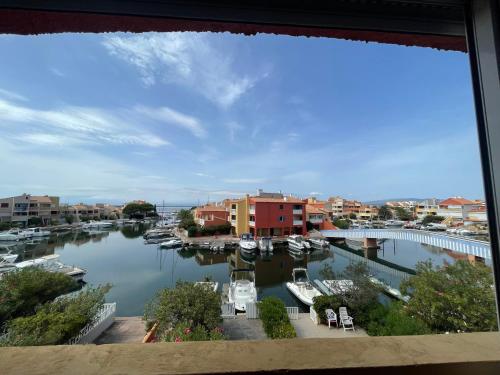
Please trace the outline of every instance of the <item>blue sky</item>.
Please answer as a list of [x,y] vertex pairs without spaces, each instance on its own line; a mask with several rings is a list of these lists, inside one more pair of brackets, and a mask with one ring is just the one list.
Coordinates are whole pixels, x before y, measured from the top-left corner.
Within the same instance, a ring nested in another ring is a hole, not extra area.
[[115,34],[69,34],[38,36],[0,36],[0,158],[2,165],[0,197],[24,193],[60,195],[65,201],[105,201],[120,202],[132,199],[188,203],[234,197],[262,188],[269,191],[279,190],[301,196],[315,195],[321,198],[338,195],[365,201],[396,197],[445,197],[453,195],[480,198],[483,192],[467,54],[429,49],[329,39],[264,35],[249,37],[224,33],[152,33],[140,34],[119,33]]

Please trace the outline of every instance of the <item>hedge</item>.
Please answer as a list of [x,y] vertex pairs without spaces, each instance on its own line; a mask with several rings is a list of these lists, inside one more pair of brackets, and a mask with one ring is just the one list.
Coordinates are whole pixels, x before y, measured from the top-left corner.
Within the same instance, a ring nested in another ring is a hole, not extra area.
[[265,297],[259,304],[259,310],[261,319],[266,333],[269,338],[274,339],[295,338],[296,334],[295,330],[289,320],[285,305],[284,305],[283,301],[276,297]]

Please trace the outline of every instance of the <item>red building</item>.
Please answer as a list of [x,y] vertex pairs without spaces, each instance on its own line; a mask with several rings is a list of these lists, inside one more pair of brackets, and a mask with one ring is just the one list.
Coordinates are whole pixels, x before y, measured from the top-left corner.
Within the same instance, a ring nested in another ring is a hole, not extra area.
[[223,206],[204,205],[206,206],[198,207],[194,210],[194,219],[196,223],[204,227],[209,227],[214,226],[223,225],[228,223],[228,213],[227,209]]
[[305,203],[299,199],[290,197],[277,198],[257,197],[249,197],[249,228],[251,233],[256,237],[269,236],[286,236],[292,234],[306,234],[306,220]]

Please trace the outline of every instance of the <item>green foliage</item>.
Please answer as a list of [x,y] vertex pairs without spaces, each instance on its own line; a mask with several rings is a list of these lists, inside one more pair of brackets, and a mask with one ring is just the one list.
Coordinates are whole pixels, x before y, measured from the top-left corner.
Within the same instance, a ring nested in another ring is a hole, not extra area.
[[2,231],[7,230],[12,228],[13,226],[12,222],[0,222],[0,231]]
[[402,207],[395,207],[396,214],[399,220],[406,221],[412,220],[413,218],[413,214]]
[[147,216],[156,216],[156,207],[149,203],[139,204],[141,203],[128,203],[123,209],[123,214],[128,216],[132,218],[143,218]]
[[313,230],[314,229],[314,225],[309,221],[306,221],[306,230],[309,232]]
[[189,237],[196,237],[196,236],[198,233],[198,227],[195,225],[194,225],[187,228],[188,236]]
[[313,306],[319,317],[322,322],[326,322],[326,316],[325,309],[331,309],[338,313],[338,308],[345,305],[342,300],[339,296],[333,295],[330,296],[324,295],[313,298],[315,299],[312,301],[314,302]]
[[232,226],[228,223],[225,224],[208,227],[203,227],[195,225],[192,225],[187,228],[188,233],[188,237],[205,236],[221,235],[225,234],[229,234]]
[[349,218],[352,219],[356,219],[357,217],[355,213],[353,212],[352,212],[349,214]]
[[70,339],[76,336],[87,324],[91,323],[104,303],[104,295],[109,289],[109,285],[104,287],[92,288],[87,289],[79,293],[74,297],[64,297],[44,305],[39,308],[34,315],[14,319],[8,322],[7,327],[7,339],[1,344],[13,346],[57,345],[66,343]]
[[199,325],[192,327],[192,325],[187,322],[182,322],[174,326],[173,329],[167,332],[163,339],[168,342],[200,341],[207,341],[224,340],[225,338],[222,327],[216,327],[210,330],[208,330],[202,326]]
[[336,276],[331,264],[327,263],[323,263],[322,267],[319,272],[319,276],[324,280],[332,280],[336,279]]
[[422,335],[431,333],[431,331],[427,325],[419,319],[411,316],[406,312],[405,308],[401,302],[393,302],[387,307],[381,304],[374,305],[374,306],[369,313],[369,322],[366,328],[368,334],[372,336],[389,336],[412,335]]
[[388,220],[393,218],[393,215],[391,210],[388,206],[384,205],[380,207],[378,211],[378,217],[383,220]]
[[28,219],[28,226],[38,226],[42,225],[42,219],[38,217],[32,217]]
[[291,324],[289,320],[285,305],[284,305],[283,301],[276,297],[265,297],[259,304],[259,310],[261,319],[266,333],[269,338],[274,339],[293,338],[297,336],[294,328]]
[[67,224],[72,224],[74,222],[75,218],[73,215],[66,215],[64,218]]
[[426,225],[430,223],[441,223],[441,222],[446,219],[442,216],[432,215],[426,215],[422,221],[423,226],[424,225]]
[[333,225],[340,229],[349,229],[350,222],[348,220],[342,219],[337,218],[332,221]]
[[34,314],[37,307],[61,295],[76,290],[79,286],[71,277],[60,273],[47,271],[37,267],[29,267],[4,274],[0,282],[0,326],[8,320],[18,317]]
[[493,289],[493,276],[490,268],[481,263],[472,264],[466,261],[458,261],[451,265],[434,268],[431,261],[418,263],[416,268],[417,274],[401,285],[402,294],[409,294],[411,298],[407,306],[407,310],[410,315],[417,317],[429,326],[435,332],[462,331],[468,332],[497,330],[495,299]]
[[174,289],[164,289],[158,292],[155,298],[145,306],[144,320],[154,320],[159,323],[158,330],[158,336],[165,335],[169,328],[174,327],[183,322],[189,322],[191,327],[201,326],[208,331],[215,329],[221,323],[220,312],[220,298],[219,294],[208,288],[202,286],[198,286],[193,283],[178,281]]

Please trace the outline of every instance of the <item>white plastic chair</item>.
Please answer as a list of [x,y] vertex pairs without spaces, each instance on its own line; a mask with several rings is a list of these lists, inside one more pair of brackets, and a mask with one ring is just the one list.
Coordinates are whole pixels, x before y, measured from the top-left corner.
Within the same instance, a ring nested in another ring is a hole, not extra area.
[[340,321],[344,330],[345,331],[351,329],[355,331],[353,322],[353,318],[348,315],[346,307],[340,307],[339,310]]
[[337,316],[333,310],[331,309],[326,309],[325,311],[329,329],[331,328],[331,323],[333,323],[334,322],[338,329],[338,323]]

